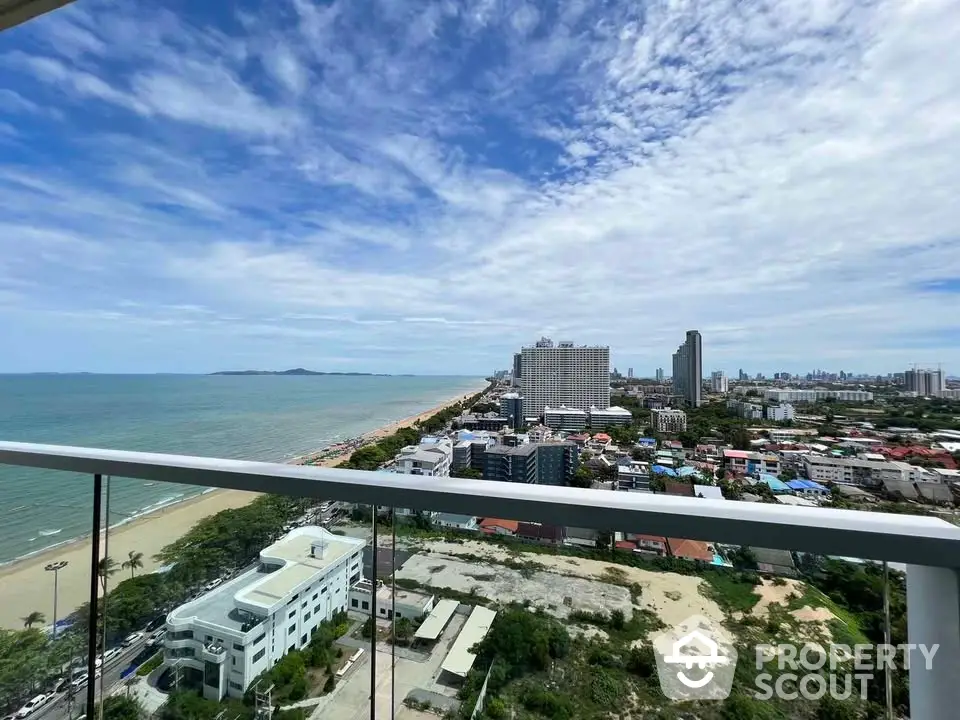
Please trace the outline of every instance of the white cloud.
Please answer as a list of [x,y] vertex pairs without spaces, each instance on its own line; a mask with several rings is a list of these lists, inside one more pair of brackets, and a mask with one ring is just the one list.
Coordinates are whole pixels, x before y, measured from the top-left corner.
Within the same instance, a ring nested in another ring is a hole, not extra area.
[[[233,356],[275,366],[274,358],[386,358],[397,365],[374,370],[480,372],[544,332],[611,345],[618,366],[662,367],[687,328],[702,329],[707,366],[771,371],[826,366],[891,372],[910,362],[942,362],[960,372],[955,295],[918,291],[924,281],[960,277],[960,219],[954,206],[960,179],[960,12],[955,3],[833,0],[772,6],[761,2],[541,3],[516,2],[292,3],[285,12],[266,5],[218,28],[206,17],[133,4],[99,14],[100,0],[89,1],[29,24],[31,42],[13,43],[0,60],[15,72],[0,92],[0,120],[28,150],[2,166],[0,222],[0,324],[43,347],[55,341],[46,317],[66,312],[94,338],[115,337],[121,328],[165,341],[167,356],[145,342],[143,360],[185,370],[178,346],[194,348],[196,332],[214,340],[201,367],[234,366]],[[43,150],[48,135],[65,145],[55,162]]]

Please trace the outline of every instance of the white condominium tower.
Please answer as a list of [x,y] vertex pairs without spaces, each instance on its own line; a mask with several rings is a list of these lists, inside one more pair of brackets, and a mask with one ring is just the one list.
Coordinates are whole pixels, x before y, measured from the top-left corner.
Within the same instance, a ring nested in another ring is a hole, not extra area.
[[609,408],[610,390],[609,346],[576,346],[571,342],[559,342],[555,345],[551,339],[542,338],[533,347],[522,347],[521,354],[522,375],[521,383],[524,399],[524,414],[530,416],[541,415],[545,407],[557,407],[562,406],[587,411],[592,407],[603,409]]
[[933,370],[916,368],[908,370],[904,373],[906,390],[916,392],[919,397],[942,397],[945,389],[945,374],[941,369]]
[[692,330],[686,332],[686,339],[673,356],[673,382],[675,394],[683,396],[689,407],[700,407],[702,400],[702,359],[701,336],[698,330]]

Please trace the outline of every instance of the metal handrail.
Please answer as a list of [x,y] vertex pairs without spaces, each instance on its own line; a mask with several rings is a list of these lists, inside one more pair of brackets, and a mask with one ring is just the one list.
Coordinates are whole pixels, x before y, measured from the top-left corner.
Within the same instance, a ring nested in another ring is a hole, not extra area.
[[501,517],[559,525],[626,531],[731,544],[854,557],[946,568],[960,568],[960,529],[941,518],[757,503],[439,477],[420,476],[201,457],[0,441],[0,464],[5,464],[230,489],[353,502],[384,507],[409,507],[478,516]]

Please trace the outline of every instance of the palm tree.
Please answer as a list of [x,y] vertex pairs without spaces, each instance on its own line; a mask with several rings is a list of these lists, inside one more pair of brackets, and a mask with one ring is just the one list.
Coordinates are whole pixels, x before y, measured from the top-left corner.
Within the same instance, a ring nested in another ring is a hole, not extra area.
[[21,619],[24,621],[24,627],[29,629],[35,624],[42,624],[46,622],[45,615],[41,612],[37,611],[33,611]]
[[98,574],[100,578],[104,593],[106,593],[107,578],[119,572],[116,561],[108,556],[106,556],[99,561],[98,566]]
[[142,569],[144,566],[142,561],[143,557],[143,552],[131,551],[128,554],[128,559],[122,563],[122,567],[125,569],[129,568],[131,573],[131,580],[134,576],[135,569]]

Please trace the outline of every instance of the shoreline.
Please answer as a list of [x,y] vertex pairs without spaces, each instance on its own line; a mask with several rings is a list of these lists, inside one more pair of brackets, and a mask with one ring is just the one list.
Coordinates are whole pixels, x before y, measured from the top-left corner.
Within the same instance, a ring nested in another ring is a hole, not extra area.
[[[23,617],[34,611],[43,612],[50,624],[53,620],[53,579],[42,567],[53,560],[67,560],[69,565],[59,572],[58,619],[62,619],[89,598],[89,574],[91,534],[87,533],[0,564],[0,628],[21,629]],[[109,527],[110,556],[117,560],[118,565],[131,552],[142,552],[144,566],[137,574],[153,572],[160,568],[152,556],[188,531],[203,518],[221,511],[244,506],[257,497],[259,493],[217,488],[207,488],[199,493],[162,506],[136,517],[123,520]],[[426,418],[473,395],[476,391],[458,395],[426,411],[387,424],[343,443],[357,443],[339,453],[310,464],[315,467],[329,467],[344,461],[356,450]],[[303,465],[323,454],[326,449],[293,458],[287,463]],[[122,569],[113,580],[117,583],[128,575]],[[100,530],[101,541],[108,531]],[[164,518],[164,523],[154,522]]]

